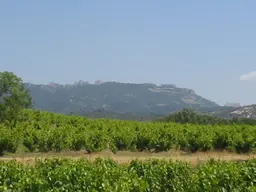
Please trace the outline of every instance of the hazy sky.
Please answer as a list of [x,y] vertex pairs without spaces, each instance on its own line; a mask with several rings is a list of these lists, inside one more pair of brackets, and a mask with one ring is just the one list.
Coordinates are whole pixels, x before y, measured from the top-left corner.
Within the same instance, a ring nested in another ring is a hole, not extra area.
[[130,82],[142,83],[146,82],[160,84],[175,84],[180,87],[192,88],[199,94],[220,104],[227,102],[239,102],[243,104],[256,103],[256,71],[256,45],[256,0],[243,1],[239,0],[216,0],[212,1],[198,0],[177,1],[163,0],[159,1],[145,0],[129,0],[124,1],[116,0],[101,1],[97,0],[79,0],[75,1],[67,0],[44,0],[40,1],[16,0],[1,0],[0,5],[0,71],[8,70],[14,72],[26,82],[39,83],[47,83],[52,81],[58,83],[72,83],[77,80],[86,80],[92,83],[96,80]]

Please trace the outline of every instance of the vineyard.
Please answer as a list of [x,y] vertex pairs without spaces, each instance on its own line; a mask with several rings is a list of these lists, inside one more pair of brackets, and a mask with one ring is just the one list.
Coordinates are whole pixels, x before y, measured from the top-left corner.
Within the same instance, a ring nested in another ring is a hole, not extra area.
[[43,161],[37,160],[34,166],[25,165],[14,161],[4,162],[0,162],[0,191],[20,191],[24,192],[39,191],[113,191],[179,191],[188,191],[192,192],[205,191],[255,191],[256,179],[256,159],[243,162],[237,162],[229,163],[212,160],[197,167],[193,167],[185,163],[160,160],[137,161],[133,161],[129,164],[123,165],[118,165],[115,161],[106,159],[98,159],[93,162],[83,160],[73,161],[69,159],[50,159]]
[[[228,151],[254,154],[256,150],[256,126],[242,124],[238,125],[205,125],[152,122],[125,121],[105,119],[91,119],[75,116],[68,116],[40,111],[24,110],[16,121],[6,121],[0,124],[0,152],[2,156],[11,153],[49,152],[76,151],[84,150],[88,153],[98,152],[108,149],[114,153],[122,151],[138,152],[142,151],[161,152],[171,150],[181,150],[190,152],[221,151]],[[51,158],[44,160],[35,160],[32,164],[14,160],[0,161],[0,191],[128,191],[212,191],[256,191],[256,160],[252,158],[245,161],[219,161],[211,160],[196,166],[182,161],[152,160],[134,160],[124,163],[118,163],[112,159],[100,158],[93,161],[83,158],[78,160],[65,158]]]
[[154,122],[145,122],[125,121],[102,119],[91,120],[84,117],[71,116],[67,116],[51,113],[27,110],[25,110],[20,116],[17,122],[7,122],[0,124],[0,152],[2,155],[7,152],[14,153],[21,149],[25,152],[42,152],[70,150],[85,150],[89,153],[103,151],[101,150],[109,149],[115,153],[118,151],[151,151],[158,152],[173,149],[188,151],[193,152],[200,151],[223,150],[243,153],[256,152],[256,126],[244,125],[206,125],[184,124]]

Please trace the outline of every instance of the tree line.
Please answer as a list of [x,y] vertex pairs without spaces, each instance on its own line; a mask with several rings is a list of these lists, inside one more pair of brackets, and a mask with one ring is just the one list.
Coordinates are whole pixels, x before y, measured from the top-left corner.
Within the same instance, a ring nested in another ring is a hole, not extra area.
[[178,112],[169,114],[169,115],[163,118],[156,120],[156,122],[172,122],[184,124],[188,123],[192,124],[209,125],[222,125],[237,124],[256,125],[256,121],[255,119],[243,118],[238,118],[226,119],[218,117],[212,115],[208,115],[197,112],[189,108],[184,108],[184,109]]

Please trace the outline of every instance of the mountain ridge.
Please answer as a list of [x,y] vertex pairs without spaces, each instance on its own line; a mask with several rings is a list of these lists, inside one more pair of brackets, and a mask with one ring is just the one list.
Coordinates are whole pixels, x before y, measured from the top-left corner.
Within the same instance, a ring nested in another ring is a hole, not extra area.
[[251,104],[253,105],[247,105],[236,107],[226,108],[226,110],[220,111],[215,111],[213,114],[213,115],[224,118],[228,119],[237,118],[243,118],[252,119],[256,119],[256,104]]
[[151,83],[129,83],[97,80],[93,83],[79,80],[72,84],[58,84],[53,82],[46,84],[39,84],[25,83],[25,87],[29,89],[33,100],[33,104],[36,109],[53,112],[68,114],[84,115],[91,117],[106,117],[126,119],[134,119],[138,120],[143,119],[149,120],[158,117],[162,117],[174,112],[177,112],[185,108],[191,108],[196,111],[207,114],[227,119],[238,118],[249,118],[256,119],[256,105],[250,105],[242,106],[238,103],[227,103],[226,105],[222,106],[197,94],[193,89],[179,87],[173,84],[161,84],[159,85]]
[[197,94],[193,89],[177,87],[176,85],[170,84],[164,84],[158,85],[151,83],[132,83],[110,82],[98,81],[93,84],[83,81],[79,81],[73,84],[59,84],[55,83],[43,84],[39,84],[25,83],[25,87],[28,88],[31,94],[35,108],[50,111],[54,111],[64,113],[75,113],[90,112],[103,109],[107,111],[119,112],[146,113],[166,114],[178,111],[183,108],[190,107],[194,109],[204,110],[208,111],[214,108],[220,107],[218,104],[203,97]]

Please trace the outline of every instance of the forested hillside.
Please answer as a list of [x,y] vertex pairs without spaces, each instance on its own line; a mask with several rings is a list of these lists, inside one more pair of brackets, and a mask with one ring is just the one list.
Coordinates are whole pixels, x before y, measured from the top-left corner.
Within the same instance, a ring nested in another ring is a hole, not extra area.
[[140,84],[124,83],[108,82],[102,83],[103,82],[95,84],[81,83],[70,85],[62,85],[54,84],[44,85],[24,84],[29,90],[33,100],[33,106],[37,109],[67,114],[73,114],[82,115],[86,113],[102,110],[109,112],[118,113],[137,113],[162,115],[166,115],[172,112],[175,112],[188,107],[201,111],[214,111],[221,107],[219,105],[196,94],[193,90],[189,89],[176,87],[175,85],[162,85],[158,86],[153,84]]

